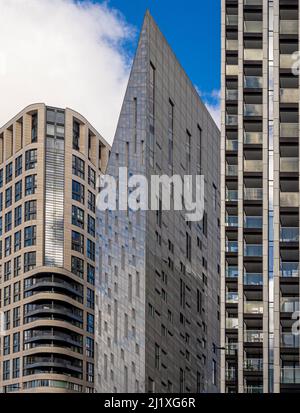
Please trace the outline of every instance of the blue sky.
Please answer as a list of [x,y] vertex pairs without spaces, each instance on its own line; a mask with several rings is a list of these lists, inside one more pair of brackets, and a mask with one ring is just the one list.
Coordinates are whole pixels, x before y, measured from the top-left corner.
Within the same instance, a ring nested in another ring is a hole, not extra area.
[[[211,106],[217,106],[218,102],[217,96],[220,89],[220,14],[221,0],[188,0],[184,1],[174,0],[109,0],[108,5],[119,10],[124,16],[128,22],[139,30],[142,23],[144,14],[147,8],[148,8],[173,49],[179,60],[194,84],[201,92],[204,100]],[[132,50],[135,48],[137,39],[134,39],[129,46]]]

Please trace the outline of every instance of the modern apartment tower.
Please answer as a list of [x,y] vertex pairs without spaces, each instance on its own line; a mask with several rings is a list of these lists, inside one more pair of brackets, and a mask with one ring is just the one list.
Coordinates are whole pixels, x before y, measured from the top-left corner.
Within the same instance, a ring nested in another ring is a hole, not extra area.
[[[170,392],[217,392],[219,388],[219,227],[219,188],[220,132],[151,16],[147,11],[144,21],[123,105],[121,111],[107,171],[113,177],[119,178],[119,167],[128,167],[126,180],[134,175],[143,175],[150,181],[153,175],[181,176],[203,174],[205,178],[205,211],[203,220],[196,222],[186,222],[184,211],[165,211],[162,207],[162,198],[158,197],[158,211],[112,211],[99,213],[97,224],[98,256],[96,260],[98,267],[96,310],[96,329],[98,358],[96,388],[97,392]],[[124,183],[119,180],[119,187]]]
[[79,114],[69,109],[64,110],[45,106],[44,104],[34,104],[26,108],[0,130],[0,214],[1,324],[0,385],[2,392],[92,392],[94,388],[94,312],[95,256],[95,222],[96,176],[106,169],[109,147],[92,126]]
[[298,57],[293,53],[299,50],[299,5],[297,0],[222,0],[222,116],[221,151],[221,340],[221,391],[229,393],[272,393],[300,391],[299,337],[293,334],[294,312],[299,311],[299,78],[297,72]]

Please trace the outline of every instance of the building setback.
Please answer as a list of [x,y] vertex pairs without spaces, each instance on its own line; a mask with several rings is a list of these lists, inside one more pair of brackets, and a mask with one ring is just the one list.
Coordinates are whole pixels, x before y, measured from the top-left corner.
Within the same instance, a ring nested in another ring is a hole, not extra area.
[[0,129],[0,228],[1,308],[4,324],[1,334],[0,371],[0,389],[4,392],[92,392],[94,388],[94,352],[95,218],[96,178],[106,167],[109,149],[108,145],[89,123],[79,114],[69,109],[64,110],[45,106],[44,104],[33,104],[25,109]]
[[97,359],[96,392],[217,392],[219,388],[219,214],[219,181],[220,135],[217,127],[151,16],[147,11],[141,34],[118,124],[106,174],[118,177],[120,167],[128,167],[128,178],[135,174],[144,175],[150,180],[151,175],[177,175],[201,174],[205,175],[205,213],[202,222],[186,222],[184,211],[114,211],[98,213],[97,222],[97,272],[96,325]]
[[222,84],[221,193],[222,204],[221,209],[221,347],[225,347],[221,360],[221,391],[229,393],[269,393],[300,391],[299,337],[292,333],[293,313],[299,310],[299,76],[293,69],[298,58],[292,54],[299,49],[299,2],[286,0],[222,0]]

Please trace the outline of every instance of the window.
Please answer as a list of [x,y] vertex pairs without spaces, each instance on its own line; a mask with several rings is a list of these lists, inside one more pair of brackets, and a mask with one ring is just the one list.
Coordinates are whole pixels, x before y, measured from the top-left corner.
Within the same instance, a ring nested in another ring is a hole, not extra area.
[[30,175],[25,177],[25,196],[35,194],[36,184],[36,175]]
[[160,348],[158,344],[156,342],[155,345],[155,368],[159,370],[160,368]]
[[3,355],[6,356],[4,355],[9,355],[10,353],[10,336],[8,335],[6,336],[4,336],[3,341]]
[[78,232],[72,231],[72,250],[76,251],[83,254],[84,252],[84,236]]
[[14,282],[13,293],[14,298],[13,300],[14,302],[18,302],[21,298],[21,296],[20,291],[21,293],[20,286],[20,281],[19,281],[15,283]]
[[84,212],[82,209],[75,206],[72,206],[72,224],[82,229],[84,229]]
[[20,326],[20,317],[21,319],[20,312],[20,307],[17,307],[13,309],[13,327],[15,328]]
[[11,261],[9,261],[4,263],[4,282],[8,281],[11,277]]
[[15,177],[17,177],[21,175],[22,173],[22,155],[20,155],[20,156],[16,158],[15,163]]
[[92,309],[94,309],[95,305],[94,300],[94,291],[89,288],[87,288],[87,307],[88,307]]
[[4,235],[3,234],[3,219],[4,218],[0,217],[0,236]]
[[0,212],[2,212],[3,208],[3,194],[1,191],[0,196]]
[[10,360],[5,360],[7,361],[3,361],[3,380],[6,381],[4,380],[9,380],[10,378]]
[[212,360],[212,381],[213,385],[216,385],[217,384],[216,380],[217,382],[217,365],[215,360]]
[[15,185],[15,202],[19,201],[20,199],[21,201],[22,195],[22,181],[18,181]]
[[87,256],[90,260],[95,261],[95,243],[92,241],[88,239],[87,242]]
[[94,189],[96,189],[96,174],[94,170],[89,165],[88,170],[88,184]]
[[191,260],[191,237],[186,231],[186,257],[190,262]]
[[6,183],[8,183],[12,180],[13,172],[13,166],[12,162],[7,165],[6,166]]
[[34,149],[26,151],[25,156],[25,171],[30,170],[35,168],[37,161],[37,149]]
[[20,332],[18,332],[13,334],[13,353],[16,353],[20,351]]
[[87,313],[87,332],[92,333],[90,334],[94,334],[94,315]]
[[5,195],[5,207],[7,208],[11,206],[12,204],[12,187],[11,187],[7,189],[6,188]]
[[94,285],[95,283],[95,267],[89,264],[87,264],[87,280],[90,284]]
[[10,320],[11,320],[10,315],[10,310],[6,311],[4,313],[4,330],[9,330],[10,328],[10,323],[11,325]]
[[88,337],[86,337],[86,356],[92,358],[94,357],[94,340],[92,338]]
[[13,366],[12,377],[13,379],[21,377],[20,376],[20,358],[14,358],[13,361]]
[[95,213],[95,195],[89,191],[88,192],[88,207],[91,211]]
[[9,232],[12,228],[12,213],[11,211],[5,214],[5,232]]
[[88,216],[88,232],[91,236],[95,237],[95,219],[93,218],[89,215]]
[[84,180],[85,178],[85,162],[77,156],[73,155],[72,160],[72,173],[80,178]]
[[17,256],[19,257],[14,258],[14,277],[16,277],[20,275],[21,271],[21,256]]
[[0,172],[0,188],[4,187],[3,186],[3,169],[1,169]]
[[213,185],[213,203],[214,209],[216,212],[217,208],[217,189],[214,183]]
[[78,257],[72,256],[71,261],[71,268],[72,273],[78,276],[78,277],[83,278],[84,276],[84,261]]
[[84,186],[81,184],[73,180],[72,183],[72,199],[83,204],[84,204],[84,198],[85,200],[84,193]]
[[6,238],[5,239],[5,257],[9,256],[11,253],[11,236],[10,236]]
[[25,202],[25,218],[24,216],[25,221],[35,220],[36,218],[36,200],[33,200]]
[[24,247],[28,247],[31,246],[36,245],[36,226],[29,226],[24,229]]
[[87,376],[87,380],[88,382],[93,383],[94,381],[94,364],[92,363],[87,362],[87,368],[86,372]]
[[24,254],[24,272],[27,272],[35,268],[36,264],[36,252],[29,252]]
[[80,126],[79,122],[74,119],[73,122],[73,149],[75,150],[79,150],[80,136]]
[[14,234],[14,252],[15,252],[19,251],[22,247],[22,244],[21,239],[22,239],[21,235],[21,231],[19,231]]
[[32,115],[31,132],[31,142],[33,143],[37,142],[38,134],[38,114],[36,113]]

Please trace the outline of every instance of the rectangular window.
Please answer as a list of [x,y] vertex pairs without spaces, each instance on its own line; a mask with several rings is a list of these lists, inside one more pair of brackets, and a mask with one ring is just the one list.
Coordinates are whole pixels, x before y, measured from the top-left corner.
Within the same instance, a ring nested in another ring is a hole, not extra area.
[[88,239],[87,242],[87,256],[90,260],[95,261],[95,243],[92,241]]
[[20,156],[16,158],[15,163],[15,177],[17,177],[21,175],[22,173],[22,155],[20,155]]
[[88,216],[88,232],[91,236],[95,237],[95,219],[93,218],[89,215]]
[[29,252],[24,254],[24,272],[27,272],[35,268],[36,266],[36,252]]
[[6,166],[6,184],[10,182],[12,180],[13,172],[13,166],[12,162],[7,165]]
[[76,181],[73,180],[72,183],[72,199],[83,204],[84,204],[85,197],[84,194],[84,186]]
[[95,306],[94,291],[89,288],[87,288],[87,307],[92,308],[90,309],[94,309]]
[[37,161],[37,149],[34,149],[26,151],[25,156],[25,171],[30,170],[35,168]]
[[96,173],[93,168],[92,169],[89,165],[88,170],[88,184],[94,189],[96,189]]
[[14,277],[16,277],[20,275],[21,271],[21,256],[17,256],[19,257],[14,258]]
[[25,221],[35,220],[36,219],[37,209],[36,201],[34,200],[30,201],[25,202],[25,218],[24,216]]
[[9,261],[4,263],[4,282],[8,281],[11,277],[11,261]]
[[83,278],[84,276],[84,261],[78,257],[72,256],[71,261],[71,268],[72,273],[78,276],[78,277]]
[[37,142],[38,138],[38,114],[36,113],[32,115],[31,132],[31,142],[33,143]]
[[13,353],[16,353],[20,351],[20,332],[18,332],[13,334]]
[[191,236],[186,231],[186,257],[190,262],[191,260],[191,254],[192,256],[191,247]]
[[24,247],[27,247],[36,245],[36,226],[29,226],[24,229]]
[[36,175],[30,175],[25,177],[25,196],[35,194],[36,187]]
[[87,280],[90,284],[94,285],[95,283],[95,267],[89,264],[87,264]]
[[10,335],[6,335],[8,336],[4,336],[3,341],[3,355],[5,356],[10,354]]
[[72,160],[72,173],[80,178],[84,180],[85,178],[85,162],[77,156],[73,155]]
[[80,123],[74,119],[73,122],[73,149],[75,150],[79,150],[80,138]]
[[6,238],[5,239],[5,257],[9,256],[11,253],[11,236],[10,236]]
[[73,205],[72,208],[72,224],[82,229],[84,229],[84,210],[83,210],[80,208]]
[[87,313],[87,332],[93,334],[94,334],[94,323],[95,325],[94,319],[94,315]]
[[11,187],[7,189],[6,188],[5,195],[5,207],[7,208],[11,206],[12,204],[12,187]]
[[15,184],[15,202],[17,202],[22,199],[22,182],[21,180],[19,181]]
[[89,191],[88,192],[88,207],[94,214],[95,212],[95,203],[96,205],[95,195]]
[[84,236],[78,232],[72,231],[72,250],[76,251],[82,254],[84,254]]
[[186,134],[186,171],[189,176],[191,173],[191,135],[187,129]]
[[22,238],[21,231],[19,231],[14,234],[14,251],[16,252],[20,250],[21,250],[22,246]]
[[12,227],[12,213],[11,211],[5,214],[5,232],[7,232],[11,231]]
[[16,358],[14,359],[13,360],[13,367],[12,378],[15,379],[20,377],[20,358]]

